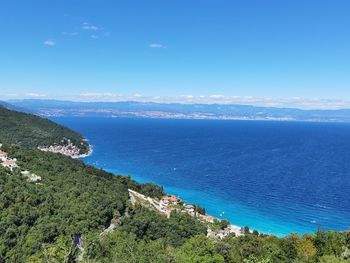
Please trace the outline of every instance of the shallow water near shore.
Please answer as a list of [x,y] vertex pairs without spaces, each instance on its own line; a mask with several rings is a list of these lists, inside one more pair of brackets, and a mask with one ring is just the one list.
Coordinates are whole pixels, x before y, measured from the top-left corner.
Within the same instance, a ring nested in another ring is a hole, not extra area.
[[60,117],[53,120],[81,132],[94,147],[94,153],[83,161],[115,173],[130,175],[139,182],[152,182],[163,185],[167,192],[176,194],[188,201],[204,206],[209,214],[219,218],[228,218],[234,225],[248,226],[256,230],[281,236],[294,232],[303,233],[315,231],[319,226],[325,229],[342,230],[350,228],[350,124],[281,122],[184,120],[138,119]]

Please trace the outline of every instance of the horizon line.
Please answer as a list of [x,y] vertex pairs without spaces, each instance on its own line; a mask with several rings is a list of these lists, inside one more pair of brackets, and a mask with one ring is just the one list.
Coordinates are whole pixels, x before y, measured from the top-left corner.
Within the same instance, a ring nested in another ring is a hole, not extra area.
[[[279,103],[274,103],[269,105],[268,103],[264,105],[260,100],[260,104],[257,100],[256,103],[252,102],[236,101],[237,102],[229,101],[225,102],[215,101],[186,101],[172,100],[157,101],[150,99],[140,99],[130,98],[111,100],[98,100],[70,99],[68,98],[64,99],[60,99],[49,97],[32,98],[30,97],[24,97],[22,98],[5,99],[0,98],[0,102],[1,101],[9,103],[19,101],[51,101],[73,103],[141,103],[160,104],[173,105],[177,104],[184,105],[208,105],[231,106],[248,106],[258,108],[265,108],[288,109],[294,109],[308,111],[316,110],[317,111],[333,111],[350,110],[350,101],[332,100],[316,100],[300,99],[301,102],[312,101],[316,103],[314,105],[308,104],[299,105],[295,100],[293,106],[291,102],[283,103],[283,99],[279,99]],[[322,105],[321,101],[326,101],[330,104],[324,104]],[[331,102],[338,102],[338,105],[331,105]]]

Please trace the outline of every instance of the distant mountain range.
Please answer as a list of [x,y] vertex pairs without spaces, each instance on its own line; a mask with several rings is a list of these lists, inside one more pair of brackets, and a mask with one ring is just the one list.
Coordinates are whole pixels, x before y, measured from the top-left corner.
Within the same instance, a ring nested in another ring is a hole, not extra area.
[[307,110],[288,108],[260,107],[255,106],[243,105],[209,104],[193,104],[140,102],[79,102],[52,100],[43,100],[27,99],[25,100],[11,100],[3,104],[8,108],[27,112],[46,117],[61,116],[103,117],[128,117],[151,118],[193,119],[212,119],[235,120],[269,120],[292,121],[311,121],[334,122],[350,122],[350,109],[334,110]]

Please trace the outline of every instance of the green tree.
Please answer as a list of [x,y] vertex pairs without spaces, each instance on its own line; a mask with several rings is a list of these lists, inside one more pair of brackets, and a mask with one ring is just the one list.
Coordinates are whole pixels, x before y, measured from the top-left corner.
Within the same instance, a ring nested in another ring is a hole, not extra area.
[[189,239],[179,250],[176,255],[176,261],[186,263],[217,263],[224,262],[223,256],[219,254],[217,250],[213,240],[207,238],[203,235],[199,235]]
[[43,250],[40,252],[30,257],[28,261],[30,263],[65,263],[72,262],[74,258],[77,251],[73,246],[72,241],[70,238],[61,236],[57,240],[55,244],[49,245],[44,246]]
[[321,257],[320,257],[318,262],[321,263],[349,263],[350,261],[350,260],[345,260],[341,258],[334,255],[325,255]]
[[314,239],[314,242],[316,247],[318,251],[318,256],[329,255],[333,255],[340,256],[343,251],[343,248],[346,244],[346,239],[344,235],[344,234],[332,231],[326,232],[319,228]]
[[296,245],[296,250],[298,258],[305,261],[306,262],[310,262],[313,260],[317,253],[317,250],[312,241],[307,237],[305,236],[297,240]]

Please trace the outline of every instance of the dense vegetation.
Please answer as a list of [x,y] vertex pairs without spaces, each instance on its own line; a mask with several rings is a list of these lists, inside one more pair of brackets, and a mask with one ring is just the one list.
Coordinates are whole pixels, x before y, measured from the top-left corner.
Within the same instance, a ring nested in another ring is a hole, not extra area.
[[88,149],[88,144],[83,139],[82,135],[76,132],[55,123],[49,120],[30,114],[9,110],[0,105],[0,141],[11,144],[21,145],[27,147],[49,146],[56,144],[62,144],[62,140],[70,139],[70,141],[81,149],[84,154]]
[[[197,221],[186,215],[173,215],[169,220],[153,212],[139,208],[133,209],[128,202],[128,187],[147,195],[162,195],[162,188],[151,184],[140,185],[127,177],[115,176],[65,156],[12,146],[5,145],[1,148],[9,153],[12,158],[17,158],[19,166],[24,170],[28,170],[42,177],[42,181],[38,183],[29,183],[19,170],[11,173],[0,166],[0,261],[6,259],[10,262],[24,262],[29,256],[41,251],[43,244],[52,244],[60,237],[70,237],[74,234],[84,235],[95,232],[99,233],[109,226],[113,218],[118,219],[127,212],[129,216],[122,219],[120,223],[120,228],[129,233],[133,233],[140,238],[156,239],[160,237],[167,239],[169,243],[182,244],[186,238],[201,233],[205,233],[206,228]],[[187,231],[180,231],[180,229],[187,229]],[[152,224],[152,228],[146,228]]]
[[[4,144],[1,149],[9,153],[11,158],[17,158],[20,168],[12,172],[0,166],[0,263],[11,262],[97,262],[105,263],[114,262],[159,262],[200,263],[204,262],[261,263],[275,262],[295,263],[306,262],[333,263],[350,262],[350,232],[327,232],[320,230],[314,234],[299,236],[295,234],[282,238],[260,234],[256,231],[252,233],[245,229],[246,235],[241,237],[229,236],[221,240],[206,238],[207,226],[187,214],[173,212],[168,218],[154,211],[137,205],[133,206],[129,200],[128,188],[153,197],[161,197],[164,193],[162,188],[153,184],[139,184],[124,176],[116,176],[65,156],[14,145]],[[11,138],[12,127],[1,124],[4,130],[0,131],[0,140],[31,147],[42,140],[36,135],[21,137],[21,131]],[[0,113],[1,122],[6,121],[21,126],[16,119],[17,113],[13,114],[5,110]],[[41,182],[30,182],[19,172],[25,169],[42,177]],[[33,115],[21,115],[28,131],[36,131],[36,116],[32,124],[26,117],[31,119]],[[210,227],[221,229],[227,225],[228,221],[220,221]],[[56,129],[58,139],[63,135]],[[198,211],[204,212],[203,208],[197,207]],[[50,143],[56,139],[48,137]]]

